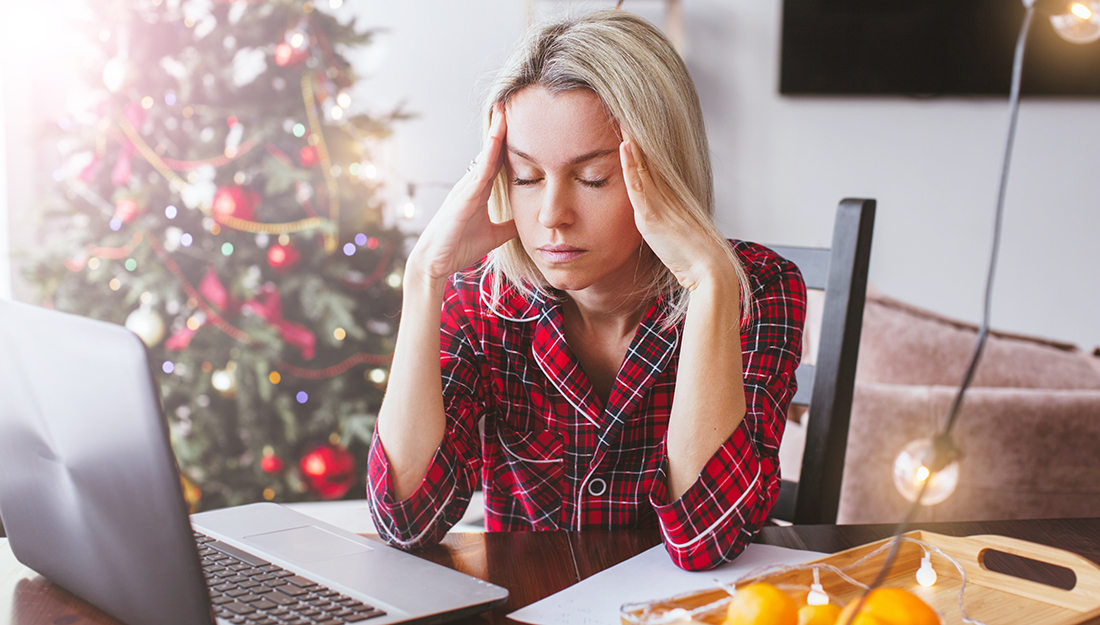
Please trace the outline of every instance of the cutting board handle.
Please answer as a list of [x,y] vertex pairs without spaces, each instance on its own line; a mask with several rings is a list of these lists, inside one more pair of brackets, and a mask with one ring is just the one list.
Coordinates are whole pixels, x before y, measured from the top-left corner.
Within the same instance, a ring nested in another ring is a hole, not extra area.
[[[1100,565],[1072,552],[1019,539],[996,535],[975,535],[962,538],[922,532],[914,532],[922,535],[919,539],[939,546],[942,551],[958,561],[967,573],[968,582],[997,589],[1080,612],[1096,610],[1100,605]],[[984,557],[989,549],[1066,568],[1076,575],[1076,583],[1072,589],[1066,590],[992,570],[986,567]]]

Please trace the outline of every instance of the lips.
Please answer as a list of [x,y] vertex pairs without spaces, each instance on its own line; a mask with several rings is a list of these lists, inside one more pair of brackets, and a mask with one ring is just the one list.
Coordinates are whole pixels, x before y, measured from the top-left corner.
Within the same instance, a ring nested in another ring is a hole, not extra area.
[[583,255],[587,250],[581,249],[566,245],[545,245],[538,248],[538,251],[544,260],[551,263],[563,263],[571,261]]

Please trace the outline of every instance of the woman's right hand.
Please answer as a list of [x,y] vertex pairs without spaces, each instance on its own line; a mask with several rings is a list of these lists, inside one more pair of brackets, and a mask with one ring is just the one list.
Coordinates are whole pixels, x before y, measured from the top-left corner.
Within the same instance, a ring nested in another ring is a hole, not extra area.
[[431,285],[440,286],[454,273],[466,268],[500,245],[517,236],[517,231],[513,220],[495,224],[488,214],[488,201],[496,178],[504,162],[506,123],[503,104],[497,103],[494,107],[488,140],[473,165],[451,190],[440,208],[423,232],[409,257],[406,272],[406,281],[417,274]]

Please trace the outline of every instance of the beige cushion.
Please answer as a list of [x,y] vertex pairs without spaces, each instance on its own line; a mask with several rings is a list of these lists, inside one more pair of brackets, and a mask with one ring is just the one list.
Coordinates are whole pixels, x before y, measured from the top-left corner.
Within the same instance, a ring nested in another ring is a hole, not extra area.
[[[880,295],[871,290],[868,294],[864,315],[856,382],[956,386],[960,384],[974,349],[977,332],[974,326],[951,320]],[[976,387],[1002,387],[1068,389],[1100,389],[1100,358],[1079,350],[1074,346],[1032,337],[999,333],[991,333],[972,385]]]
[[[960,465],[960,482],[957,492],[943,503],[924,509],[919,520],[943,521],[1100,516],[1100,391],[996,388],[971,388],[967,393],[953,438],[966,454]],[[838,523],[898,523],[909,505],[893,487],[892,467],[895,456],[908,441],[938,432],[957,390],[954,386],[944,386],[861,383],[856,385]]]

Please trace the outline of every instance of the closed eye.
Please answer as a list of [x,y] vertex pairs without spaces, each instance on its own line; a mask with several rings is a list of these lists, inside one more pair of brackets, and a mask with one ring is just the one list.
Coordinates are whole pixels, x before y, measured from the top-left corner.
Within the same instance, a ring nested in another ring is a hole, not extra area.
[[516,177],[512,180],[512,184],[519,186],[531,185],[539,182],[542,178],[530,179],[524,179]]
[[584,185],[591,188],[599,188],[605,186],[609,182],[609,178],[605,178],[603,179],[593,180],[581,179],[578,180]]

